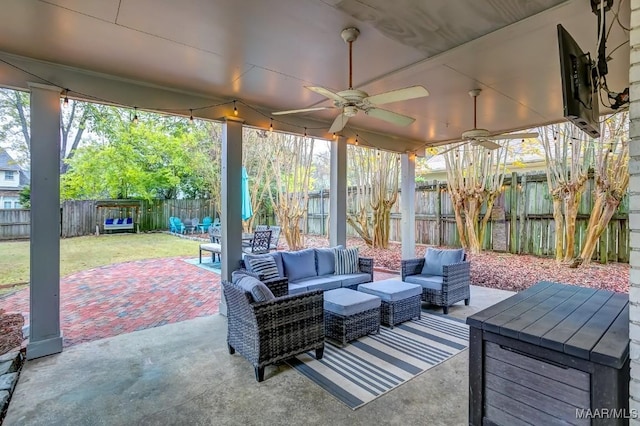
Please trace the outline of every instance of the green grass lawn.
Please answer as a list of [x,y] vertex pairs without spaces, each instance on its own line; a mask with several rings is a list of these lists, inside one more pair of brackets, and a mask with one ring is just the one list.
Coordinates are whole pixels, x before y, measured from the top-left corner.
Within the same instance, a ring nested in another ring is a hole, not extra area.
[[[144,259],[183,256],[197,257],[199,242],[180,238],[162,233],[152,233],[150,234],[117,234],[60,239],[60,273],[61,277],[77,272],[105,265]],[[26,286],[29,280],[29,241],[13,241],[9,242],[0,242],[0,284],[5,288],[9,285]],[[13,291],[17,287],[13,287],[7,290]]]

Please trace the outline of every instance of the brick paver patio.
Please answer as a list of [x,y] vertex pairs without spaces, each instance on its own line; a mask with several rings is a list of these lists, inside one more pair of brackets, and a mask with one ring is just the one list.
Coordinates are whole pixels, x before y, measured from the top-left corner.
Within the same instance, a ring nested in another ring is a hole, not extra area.
[[[165,258],[136,261],[105,266],[80,272],[61,278],[61,325],[65,347],[134,331],[218,313],[220,300],[220,275],[185,262],[179,258]],[[6,312],[22,312],[28,325],[29,303],[29,288],[0,299],[0,306]],[[375,280],[386,279],[395,275],[376,271]]]

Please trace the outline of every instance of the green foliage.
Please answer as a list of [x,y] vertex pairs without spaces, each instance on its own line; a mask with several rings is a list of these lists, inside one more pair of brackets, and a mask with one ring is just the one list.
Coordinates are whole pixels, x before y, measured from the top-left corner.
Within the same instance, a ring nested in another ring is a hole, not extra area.
[[19,193],[19,201],[22,208],[29,209],[30,207],[30,186],[25,186]]
[[182,120],[172,117],[166,117],[138,112],[139,122],[135,124],[131,122],[126,111],[110,107],[100,107],[101,113],[94,125],[94,131],[104,138],[104,142],[79,148],[68,162],[69,170],[62,178],[61,190],[63,199],[118,198],[140,198],[149,200],[155,198],[174,198],[181,192],[193,197],[203,192],[202,170],[208,163],[206,155],[198,149],[199,144],[206,139],[206,133],[200,129],[191,127]]

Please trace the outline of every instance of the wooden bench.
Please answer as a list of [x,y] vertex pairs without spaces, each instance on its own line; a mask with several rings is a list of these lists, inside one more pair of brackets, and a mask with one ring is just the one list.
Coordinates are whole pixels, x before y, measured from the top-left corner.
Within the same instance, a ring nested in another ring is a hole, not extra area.
[[134,230],[134,224],[133,219],[129,217],[130,218],[114,219],[105,219],[103,226],[104,231],[123,230]]
[[215,262],[215,258],[216,254],[218,255],[218,259],[221,260],[221,245],[218,243],[208,243],[204,244],[200,244],[199,249],[199,263],[202,263],[202,253],[203,251],[207,251],[212,253],[212,262]]

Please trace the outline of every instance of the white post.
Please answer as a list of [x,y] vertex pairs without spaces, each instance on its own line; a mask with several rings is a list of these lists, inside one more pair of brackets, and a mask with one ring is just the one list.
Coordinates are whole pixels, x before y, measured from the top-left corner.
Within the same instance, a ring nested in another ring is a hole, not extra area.
[[29,85],[31,92],[30,102],[31,134],[31,185],[30,272],[30,316],[29,341],[26,354],[28,360],[61,352],[63,343],[60,325],[60,187],[59,182],[60,152],[60,98],[61,88],[33,83]]
[[[630,175],[629,188],[629,218],[630,240],[630,283],[629,291],[630,313],[630,322],[629,326],[630,338],[631,378],[629,386],[630,396],[629,404],[631,412],[640,412],[640,0],[631,0],[630,69],[630,154],[629,171]],[[640,425],[640,419],[634,418],[629,420],[631,425]]]
[[[242,165],[243,121],[233,117],[228,117],[223,124],[222,141],[222,179],[221,186],[222,190],[221,197],[221,230],[223,237],[221,241],[222,256],[221,263],[221,279],[230,281],[232,272],[240,267],[240,261],[242,257],[242,193],[241,189],[242,179]],[[226,305],[223,294],[221,296],[220,313],[226,316]]]
[[347,176],[346,172],[347,166],[347,147],[346,138],[339,136],[335,142],[331,144],[330,175],[330,205],[329,238],[330,246],[342,245],[346,247],[346,236],[347,188]]
[[416,257],[415,248],[416,248],[415,239],[415,161],[416,157],[415,153],[405,153],[401,155],[401,216],[402,259],[410,259]]

